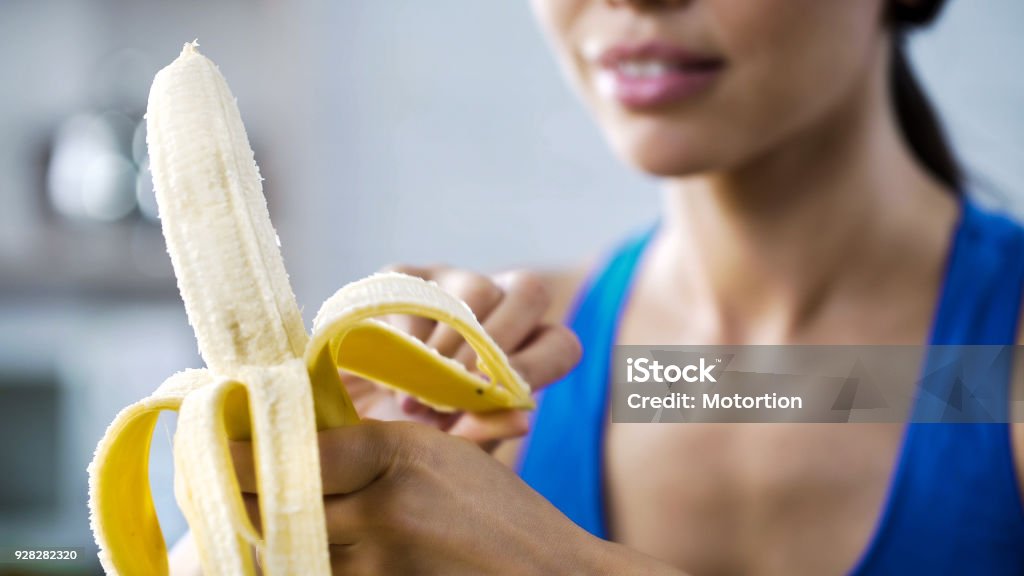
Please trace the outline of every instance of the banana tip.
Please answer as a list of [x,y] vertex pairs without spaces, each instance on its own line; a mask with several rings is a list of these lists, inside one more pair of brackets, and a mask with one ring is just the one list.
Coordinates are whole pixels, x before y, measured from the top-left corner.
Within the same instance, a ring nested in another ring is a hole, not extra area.
[[198,39],[194,39],[194,40],[190,42],[186,42],[183,47],[181,55],[189,55],[197,53],[197,49],[199,45]]

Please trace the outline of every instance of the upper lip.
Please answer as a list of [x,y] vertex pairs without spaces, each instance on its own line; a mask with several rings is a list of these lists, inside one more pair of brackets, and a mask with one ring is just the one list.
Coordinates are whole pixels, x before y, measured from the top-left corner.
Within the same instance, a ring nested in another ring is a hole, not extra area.
[[662,41],[649,41],[645,42],[623,43],[612,46],[600,52],[595,61],[602,67],[614,69],[624,62],[647,60],[661,61],[680,68],[700,68],[715,67],[722,64],[723,60],[718,57],[689,50]]

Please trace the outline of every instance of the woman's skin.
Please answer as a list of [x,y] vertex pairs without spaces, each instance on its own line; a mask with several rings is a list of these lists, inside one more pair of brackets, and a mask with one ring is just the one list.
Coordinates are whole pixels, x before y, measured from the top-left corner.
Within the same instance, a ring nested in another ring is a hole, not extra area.
[[[641,263],[616,342],[622,344],[925,344],[933,317],[956,214],[954,197],[916,162],[900,135],[889,104],[888,70],[891,38],[882,22],[883,0],[697,0],[651,10],[586,0],[533,0],[533,6],[564,69],[621,159],[640,170],[664,178],[662,226]],[[377,422],[321,433],[326,508],[336,574],[681,574],[831,574],[848,572],[863,552],[877,522],[894,466],[902,425],[609,425],[606,445],[607,505],[614,544],[590,537],[474,444],[434,429],[441,428],[490,449],[500,440],[522,435],[526,422],[522,413],[445,417],[365,382],[349,382],[363,413],[380,419],[414,419],[431,426]],[[555,274],[545,286],[527,274],[489,278],[444,268],[405,270],[438,281],[464,298],[536,386],[544,386],[566,372],[579,355],[573,338],[549,322],[562,316],[579,282],[579,274]],[[720,59],[724,67],[707,90],[671,105],[635,108],[600,91],[589,51],[616,44],[657,40]],[[415,334],[471,365],[472,355],[453,335],[426,322],[394,319]],[[237,444],[236,465],[243,490],[255,490],[248,446]],[[1019,477],[1024,478],[1024,425],[1012,426]],[[514,459],[517,442],[505,442],[496,454]]]

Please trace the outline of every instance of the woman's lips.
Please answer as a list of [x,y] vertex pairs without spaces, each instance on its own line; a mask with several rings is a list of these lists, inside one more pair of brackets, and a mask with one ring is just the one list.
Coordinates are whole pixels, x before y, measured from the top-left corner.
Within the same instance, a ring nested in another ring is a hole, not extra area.
[[696,54],[668,44],[656,42],[649,42],[640,44],[618,45],[603,51],[596,59],[597,70],[595,76],[596,87],[601,96],[614,100],[627,107],[640,109],[662,106],[679,102],[701,93],[711,85],[724,68],[724,61],[719,58]]

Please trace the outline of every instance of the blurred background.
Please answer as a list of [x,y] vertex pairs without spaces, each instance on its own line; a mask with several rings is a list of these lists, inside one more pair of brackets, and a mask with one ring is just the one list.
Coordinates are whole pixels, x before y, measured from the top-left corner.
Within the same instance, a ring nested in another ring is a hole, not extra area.
[[[390,0],[386,2],[77,0],[0,0],[0,550],[37,546],[81,548],[85,559],[59,566],[36,566],[37,573],[98,574],[86,508],[86,467],[102,431],[120,408],[148,394],[171,373],[200,364],[159,232],[140,123],[153,74],[176,57],[183,43],[198,37],[203,52],[219,63],[237,97],[258,159],[289,272],[308,321],[325,298],[342,285],[391,262],[446,262],[485,271],[518,266],[555,267],[575,264],[654,217],[658,201],[654,183],[617,164],[559,76],[525,2],[495,2]],[[911,47],[918,71],[948,125],[978,195],[1010,212],[1024,215],[1024,76],[1013,73],[1024,50],[1024,4],[1016,0],[954,0],[939,25],[916,36]],[[186,529],[171,495],[170,441],[174,418],[164,418],[154,437],[151,475],[166,536],[172,542]],[[26,566],[0,563],[0,574],[31,573]]]

